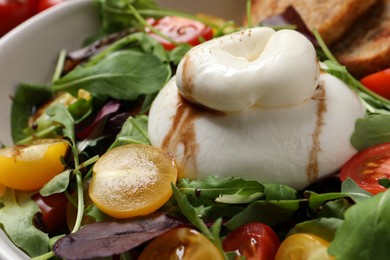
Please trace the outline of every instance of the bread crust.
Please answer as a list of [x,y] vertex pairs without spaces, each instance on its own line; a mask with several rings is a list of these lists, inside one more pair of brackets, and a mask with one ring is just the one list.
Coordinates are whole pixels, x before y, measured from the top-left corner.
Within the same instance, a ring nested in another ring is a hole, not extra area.
[[332,48],[333,53],[338,61],[347,67],[351,74],[358,78],[363,77],[367,75],[390,67],[390,0],[383,0],[378,3],[354,24],[353,28],[344,36],[342,40],[335,44]]
[[363,14],[374,4],[379,0],[252,0],[252,19],[253,23],[258,23],[271,16],[281,13],[290,5],[294,7],[310,30],[317,29],[326,43],[330,45],[338,40],[352,25],[355,20]]

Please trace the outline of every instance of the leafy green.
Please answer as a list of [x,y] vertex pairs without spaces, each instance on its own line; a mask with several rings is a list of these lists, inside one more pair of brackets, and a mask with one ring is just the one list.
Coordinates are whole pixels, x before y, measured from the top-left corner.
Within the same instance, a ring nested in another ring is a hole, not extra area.
[[351,137],[351,144],[358,150],[362,150],[369,147],[386,142],[390,142],[390,115],[384,114],[371,114],[362,119],[357,119],[355,126],[355,130]]
[[110,149],[124,144],[133,143],[146,144],[150,144],[147,132],[148,117],[144,115],[142,115],[135,117],[129,117],[122,126],[121,131],[117,134],[116,139],[112,145],[111,145]]
[[57,91],[67,91],[73,95],[77,93],[79,89],[84,89],[90,93],[95,97],[99,99],[106,99],[110,97],[119,100],[135,100],[141,95],[150,94],[159,91],[167,79],[170,72],[165,64],[161,62],[158,58],[151,54],[146,54],[129,50],[124,51],[119,51],[112,53],[95,65],[88,67],[83,67],[79,66],[62,78],[54,83],[53,88]]
[[28,120],[31,115],[34,108],[36,106],[44,101],[49,99],[52,95],[52,91],[46,85],[28,84],[20,84],[17,88],[13,99],[11,111],[11,121],[12,137],[14,142],[16,143],[20,140],[26,137],[24,129],[28,127]]
[[212,205],[215,200],[223,195],[227,195],[236,196],[238,199],[249,196],[254,193],[258,194],[264,192],[264,186],[256,181],[250,181],[239,178],[227,177],[229,178],[220,178],[213,176],[209,176],[202,180],[195,180],[191,181],[187,179],[181,179],[177,184],[178,189],[185,195],[189,197],[190,202],[196,205]]
[[8,188],[6,192],[0,199],[0,222],[8,235],[13,242],[31,256],[37,256],[48,252],[49,248],[49,239],[47,235],[33,226],[33,218],[36,213],[41,211],[38,206],[31,198],[33,193],[29,192],[17,191]]
[[48,196],[52,194],[64,192],[67,188],[69,184],[69,180],[71,172],[71,170],[65,170],[65,171],[59,174],[54,177],[47,183],[39,191],[42,196]]
[[225,225],[228,229],[233,230],[240,226],[254,221],[261,222],[268,225],[273,226],[277,224],[281,223],[291,218],[300,207],[301,203],[305,200],[294,200],[272,201],[267,201],[262,200],[250,203],[247,208],[230,219]]
[[318,212],[315,214],[316,218],[335,218],[344,219],[344,216],[345,212],[349,207],[353,205],[348,199],[344,198],[343,198],[341,199],[340,199],[329,201],[322,205]]
[[389,255],[388,250],[388,246],[390,243],[390,190],[365,200],[358,203],[348,209],[345,214],[345,221],[337,231],[335,238],[327,251],[338,259],[357,259],[362,260],[374,259],[379,260],[384,259],[388,259]]
[[265,188],[264,192],[266,197],[266,200],[270,201],[271,200],[292,200],[297,199],[297,191],[294,189],[286,185],[281,184],[267,183],[263,185]]
[[[221,220],[216,221],[215,225],[209,230],[208,228],[201,218],[199,217],[198,210],[190,204],[186,196],[171,182],[171,186],[173,193],[174,197],[176,200],[184,216],[195,226],[211,241],[218,247],[223,254],[224,253],[220,239],[219,235],[221,226]],[[227,258],[225,255],[225,259]]]
[[344,181],[343,182],[341,188],[341,193],[347,194],[353,201],[357,202],[365,200],[372,197],[372,194],[361,188],[360,187],[357,183],[350,178],[348,178]]

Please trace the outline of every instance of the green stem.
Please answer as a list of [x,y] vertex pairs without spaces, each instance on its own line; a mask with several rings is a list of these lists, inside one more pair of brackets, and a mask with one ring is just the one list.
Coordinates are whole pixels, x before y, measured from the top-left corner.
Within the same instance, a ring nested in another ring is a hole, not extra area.
[[31,260],[45,260],[49,259],[53,257],[55,257],[55,255],[53,251],[51,251],[47,253],[36,257],[31,258]]
[[51,133],[55,130],[61,127],[58,125],[53,125],[55,126],[51,126],[39,132],[34,134],[35,135],[30,136],[18,141],[17,144],[23,144],[28,143],[34,140],[35,139],[39,138],[44,137],[50,133]]
[[72,232],[73,233],[79,230],[81,226],[82,219],[84,214],[84,197],[82,179],[81,172],[77,171],[79,172],[76,172],[77,190],[78,201],[77,206],[77,215],[75,224],[73,229]]
[[179,44],[169,37],[163,34],[159,31],[157,30],[147,22],[143,19],[143,18],[132,5],[129,5],[130,10],[139,23],[145,28],[147,28],[154,33],[164,39],[175,45],[177,45]]
[[[390,100],[387,99],[373,92],[365,87],[360,81],[355,78],[348,72],[348,77],[351,85],[357,89],[358,90],[379,101],[386,106],[390,106]],[[314,29],[313,32],[312,32],[316,39],[319,44],[320,47],[324,53],[327,58],[328,59],[333,62],[339,66],[342,66],[337,60],[326,45],[318,31],[318,30]]]
[[246,9],[247,23],[247,27],[250,28],[252,27],[252,21],[251,6],[251,0],[247,0],[246,3]]
[[66,56],[66,50],[61,50],[61,52],[60,52],[56,68],[54,74],[52,78],[52,83],[59,79],[61,75],[63,68]]

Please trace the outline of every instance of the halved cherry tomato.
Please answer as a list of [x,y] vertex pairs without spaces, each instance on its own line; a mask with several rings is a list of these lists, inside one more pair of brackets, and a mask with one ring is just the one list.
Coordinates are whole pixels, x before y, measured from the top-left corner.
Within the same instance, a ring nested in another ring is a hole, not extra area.
[[64,1],[65,0],[40,0],[38,6],[38,12],[40,12],[49,8]]
[[180,259],[184,260],[189,259],[205,259],[220,260],[224,259],[222,254],[216,246],[202,234],[193,229],[187,228],[179,228],[171,230],[156,238],[145,248],[138,259],[141,260],[170,259]]
[[327,250],[329,246],[329,242],[315,235],[306,233],[299,233],[287,237],[282,243],[279,248],[275,257],[275,260],[297,259],[302,260],[309,260],[314,259],[329,260],[336,259],[327,253]]
[[61,158],[65,156],[69,146],[66,141],[55,139],[41,139],[31,143],[28,145],[17,145],[12,147],[0,149],[0,183],[8,187],[19,190],[35,190],[40,188],[53,178],[55,176],[63,171],[64,169]]
[[62,193],[53,194],[48,196],[43,196],[37,193],[32,196],[32,198],[38,205],[41,211],[41,214],[39,214],[40,221],[43,223],[43,231],[50,233],[57,232],[62,230],[67,227],[66,209],[68,201],[67,197]]
[[[197,45],[204,40],[208,40],[212,38],[213,34],[212,29],[201,22],[186,18],[173,16],[167,16],[157,20],[151,18],[147,20],[152,26],[163,34],[175,41],[177,43],[187,43],[193,46]],[[151,32],[148,33],[162,44],[165,49],[170,50],[176,47],[176,45],[161,37]]]
[[6,33],[19,24],[26,20],[32,16],[36,13],[38,1],[36,0],[0,0],[0,37]]
[[342,168],[340,174],[340,178],[342,182],[349,177],[355,181],[361,188],[373,194],[377,194],[378,193],[386,190],[386,188],[382,186],[377,181],[384,178],[390,178],[390,143],[384,143],[366,149],[358,153],[347,162]]
[[176,183],[178,171],[173,158],[170,154],[158,148],[147,145],[133,144],[116,147],[109,151],[99,158],[93,168],[93,176],[89,188],[89,194],[91,199],[98,208],[108,215],[118,218],[124,218],[149,214],[155,211],[163,205],[172,196],[171,183]]
[[230,233],[228,235],[223,242],[223,249],[227,252],[231,251],[235,252],[240,256],[245,256],[247,260],[262,260],[274,259],[277,251],[280,244],[278,237],[270,227],[264,224],[260,223],[250,223],[242,226]]
[[367,76],[361,79],[361,83],[374,92],[388,99],[390,99],[390,68],[389,68],[382,71],[377,72]]

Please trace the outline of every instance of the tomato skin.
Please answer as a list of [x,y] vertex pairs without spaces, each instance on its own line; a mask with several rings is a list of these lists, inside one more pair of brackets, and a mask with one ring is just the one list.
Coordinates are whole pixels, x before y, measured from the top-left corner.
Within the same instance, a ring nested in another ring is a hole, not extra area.
[[359,152],[346,163],[342,168],[339,176],[342,182],[348,178],[348,177],[352,179],[363,189],[373,194],[377,194],[386,190],[386,188],[382,186],[377,181],[384,178],[390,178],[390,142],[381,144],[371,147]]
[[263,260],[274,259],[277,251],[280,245],[280,241],[274,231],[268,226],[262,223],[257,223],[256,222],[252,223],[246,224],[229,233],[223,242],[223,248],[225,252],[233,251],[238,253],[242,256],[245,256],[247,260]]
[[37,9],[37,0],[6,0],[4,1],[0,1],[0,37],[6,33],[16,26],[29,18],[35,14]]
[[388,99],[390,99],[390,68],[383,70],[369,75],[361,79],[361,83],[374,92]]
[[[177,43],[187,43],[193,46],[197,45],[201,43],[200,39],[209,40],[213,37],[212,29],[201,22],[186,18],[173,16],[167,16],[157,20],[151,18],[147,21],[156,29],[173,40]],[[157,35],[152,32],[149,32],[150,35],[161,43],[166,50],[171,50],[176,47],[176,45],[161,37]]]
[[38,205],[41,211],[42,215],[40,216],[42,221],[44,225],[44,231],[50,233],[57,232],[62,230],[67,227],[67,218],[66,211],[68,200],[66,196],[62,193],[53,194],[48,196],[43,196],[37,193],[32,196],[32,198]]
[[289,236],[282,242],[280,246],[274,259],[277,260],[293,259],[306,260],[316,259],[329,260],[334,260],[335,258],[327,253],[328,248],[330,243],[327,241],[315,235],[307,233],[298,233]]
[[168,231],[153,240],[143,251],[137,260],[171,259],[180,259],[184,260],[197,259],[205,259],[220,260],[224,259],[219,249],[209,240],[202,234],[196,230],[183,227],[184,228],[179,228]]
[[40,0],[38,6],[38,12],[44,11],[45,10],[53,6],[62,2],[64,1],[62,0]]

